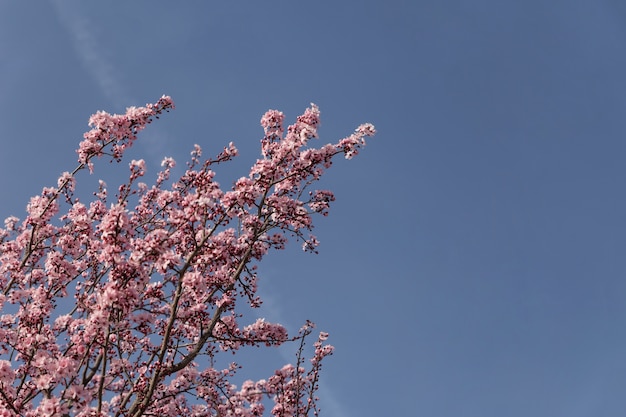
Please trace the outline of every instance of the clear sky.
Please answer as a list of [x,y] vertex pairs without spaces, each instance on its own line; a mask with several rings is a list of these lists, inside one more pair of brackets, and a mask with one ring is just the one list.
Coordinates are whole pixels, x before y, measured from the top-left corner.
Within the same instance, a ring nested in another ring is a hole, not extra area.
[[[362,122],[374,122],[379,132],[358,158],[334,165],[323,185],[336,191],[337,201],[328,218],[317,219],[320,255],[305,255],[296,248],[270,256],[262,268],[262,291],[268,301],[262,314],[295,330],[308,318],[329,332],[337,353],[327,361],[322,379],[323,417],[425,416],[430,417],[622,417],[626,408],[626,142],[626,3],[617,0],[573,1],[549,0],[418,0],[182,2],[88,2],[62,0],[43,2],[0,2],[0,217],[23,214],[27,199],[77,164],[75,150],[90,114],[100,109],[115,112],[171,94],[178,108],[145,130],[131,156],[144,158],[154,174],[162,157],[173,156],[182,166],[195,142],[211,155],[233,140],[242,153],[236,164],[217,173],[225,185],[246,171],[258,152],[261,115],[269,108],[281,109],[290,123],[313,101],[322,110],[321,144],[342,138]],[[281,350],[277,363],[292,358],[289,348]],[[85,185],[94,180],[84,173],[81,178]],[[96,173],[111,171],[104,162]],[[126,174],[126,162],[116,169]]]

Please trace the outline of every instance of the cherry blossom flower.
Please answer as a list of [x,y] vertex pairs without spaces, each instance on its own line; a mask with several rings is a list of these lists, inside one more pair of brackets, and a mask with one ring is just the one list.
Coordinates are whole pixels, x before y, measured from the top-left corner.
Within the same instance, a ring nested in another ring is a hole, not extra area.
[[[315,252],[319,243],[313,232],[315,214],[327,215],[335,196],[330,190],[310,190],[340,154],[352,159],[376,131],[370,123],[359,126],[352,134],[332,145],[310,146],[319,135],[320,111],[313,103],[292,125],[284,127],[284,113],[272,109],[262,117],[261,158],[227,190],[216,183],[214,168],[237,157],[238,151],[232,141],[214,157],[202,159],[203,150],[196,144],[186,169],[179,179],[171,179],[175,161],[165,157],[152,185],[148,185],[149,170],[145,160],[131,160],[128,180],[109,196],[106,181],[100,180],[92,201],[84,203],[74,197],[80,170],[94,171],[94,161],[106,155],[118,163],[146,126],[175,106],[171,98],[164,96],[155,103],[129,108],[119,116],[99,111],[89,119],[90,128],[78,146],[78,167],[59,176],[55,187],[46,187],[28,203],[24,220],[8,216],[0,235],[0,416],[201,416],[210,415],[252,417],[268,412],[278,417],[318,415],[316,394],[323,360],[334,352],[324,331],[313,344],[309,361],[305,361],[305,345],[314,327],[309,321],[292,337],[283,325],[262,319],[248,320],[249,310],[260,307],[258,263],[272,250],[284,249],[290,238],[302,243],[304,250]],[[277,346],[295,341],[298,361],[279,368],[269,377],[235,386],[231,381],[241,367],[224,359],[244,346]]]

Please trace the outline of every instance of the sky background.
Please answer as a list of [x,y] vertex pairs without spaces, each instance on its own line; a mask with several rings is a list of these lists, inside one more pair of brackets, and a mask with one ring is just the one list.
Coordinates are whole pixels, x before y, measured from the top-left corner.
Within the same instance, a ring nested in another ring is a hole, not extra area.
[[[267,298],[262,314],[295,330],[308,318],[330,333],[337,353],[326,361],[321,382],[322,417],[422,416],[427,417],[619,417],[626,413],[626,167],[626,3],[617,0],[575,1],[446,0],[177,2],[147,1],[108,3],[61,0],[43,3],[0,1],[0,217],[22,216],[29,197],[76,165],[75,149],[95,110],[118,112],[171,94],[178,108],[147,128],[122,166],[96,165],[96,175],[126,176],[129,158],[144,158],[153,176],[163,156],[172,156],[183,166],[195,142],[210,156],[233,140],[242,153],[234,164],[218,168],[218,178],[225,186],[243,174],[257,157],[262,131],[257,121],[268,108],[280,109],[290,124],[313,101],[322,109],[321,145],[346,136],[362,122],[374,122],[379,132],[356,159],[335,163],[322,184],[338,196],[329,218],[318,218],[316,233],[321,242],[320,255],[308,255],[295,248],[271,255],[262,266],[261,293]],[[293,358],[294,346],[274,352],[277,366]],[[78,182],[88,188],[93,179],[83,172]]]

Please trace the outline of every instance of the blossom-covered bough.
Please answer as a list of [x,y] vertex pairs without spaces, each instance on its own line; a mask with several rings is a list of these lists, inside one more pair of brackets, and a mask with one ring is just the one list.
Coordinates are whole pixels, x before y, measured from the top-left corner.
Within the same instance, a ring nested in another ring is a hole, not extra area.
[[[61,174],[56,187],[46,188],[29,202],[25,220],[8,217],[0,234],[0,416],[261,416],[267,411],[277,417],[318,415],[316,392],[321,362],[334,349],[326,343],[327,333],[319,333],[310,360],[305,360],[304,338],[312,333],[313,323],[307,322],[296,336],[289,336],[283,326],[260,319],[243,325],[242,302],[254,308],[262,304],[257,292],[257,264],[270,249],[283,249],[288,236],[301,241],[305,250],[314,252],[318,242],[311,233],[313,213],[326,214],[335,196],[328,190],[308,190],[338,154],[350,159],[376,130],[367,123],[339,142],[316,148],[307,146],[310,139],[317,137],[319,110],[314,104],[284,132],[282,112],[269,110],[260,121],[266,133],[261,142],[262,157],[253,166],[248,176],[238,179],[229,191],[223,191],[214,179],[213,165],[231,160],[238,152],[232,143],[214,158],[202,160],[200,146],[194,148],[186,172],[175,182],[169,178],[175,162],[166,157],[153,187],[141,182],[145,169],[144,161],[131,160],[129,180],[111,198],[103,181],[89,205],[75,197],[76,174],[87,167],[92,173],[94,158],[107,155],[118,163],[141,131],[155,118],[175,107],[166,95],[157,102],[115,116],[101,111],[91,117],[89,130],[78,148],[79,165],[74,171]],[[218,352],[235,351],[244,345],[279,345],[287,341],[300,341],[296,364],[283,367],[264,380],[243,382],[238,388],[231,381],[239,365],[216,366]]]

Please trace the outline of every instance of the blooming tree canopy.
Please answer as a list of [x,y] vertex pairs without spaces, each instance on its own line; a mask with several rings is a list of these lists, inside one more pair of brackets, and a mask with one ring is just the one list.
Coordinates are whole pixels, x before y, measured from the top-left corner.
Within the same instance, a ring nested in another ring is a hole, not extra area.
[[[315,252],[318,242],[311,232],[313,214],[327,215],[333,192],[310,189],[339,154],[351,159],[375,132],[373,125],[363,124],[343,140],[316,148],[308,145],[317,136],[319,109],[313,104],[285,131],[282,112],[270,110],[260,120],[265,133],[261,142],[261,158],[227,191],[214,180],[214,165],[232,160],[238,153],[232,142],[214,158],[202,159],[202,149],[196,145],[183,175],[177,181],[169,178],[176,161],[166,157],[152,187],[141,181],[145,174],[144,160],[131,160],[128,181],[117,187],[112,196],[103,180],[88,205],[74,195],[77,173],[86,168],[93,172],[95,159],[106,156],[118,162],[146,125],[175,106],[169,97],[164,96],[154,104],[128,109],[122,116],[99,112],[89,119],[90,129],[77,149],[79,165],[74,171],[61,174],[56,187],[45,188],[28,202],[26,218],[8,217],[0,234],[0,416],[259,416],[267,414],[284,417],[318,415],[316,392],[322,359],[334,351],[326,342],[327,333],[320,333],[307,360],[304,339],[312,333],[313,324],[307,321],[296,336],[289,336],[284,326],[259,319],[248,321],[241,307],[259,308],[257,264],[270,249],[283,249],[289,237],[301,242],[305,251]],[[297,341],[297,360],[259,381],[248,380],[236,387],[232,380],[239,366],[231,362],[220,366],[217,357],[220,352],[234,352],[244,346],[276,346],[288,341]]]

